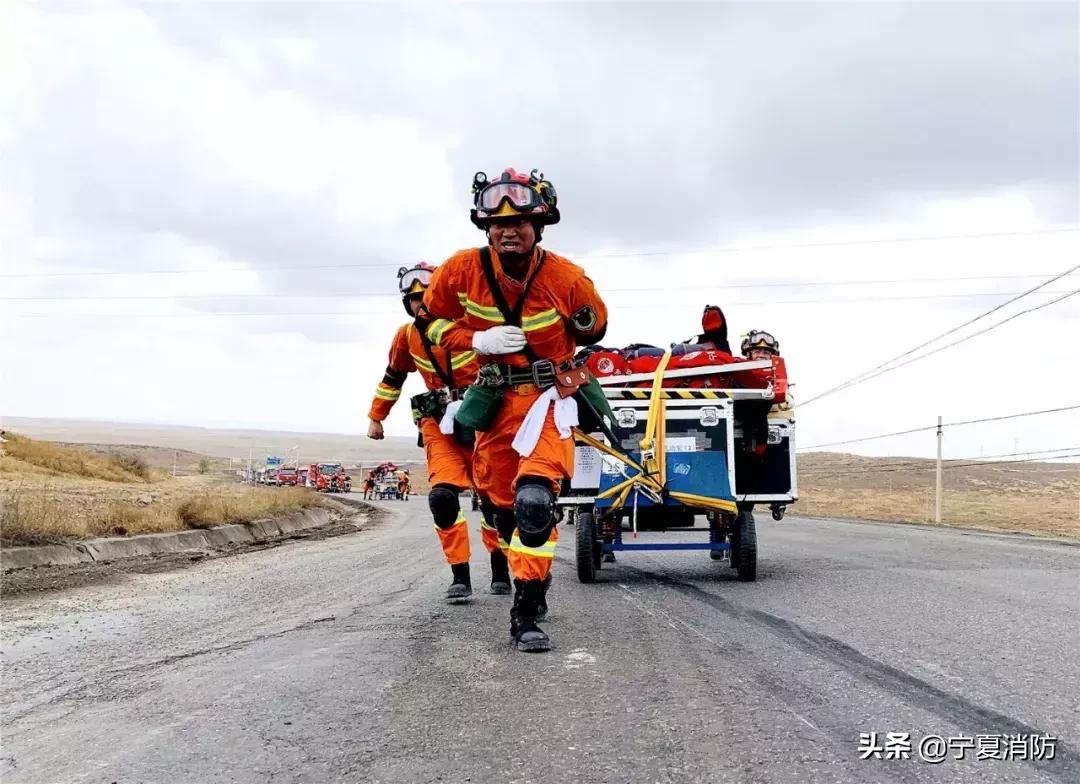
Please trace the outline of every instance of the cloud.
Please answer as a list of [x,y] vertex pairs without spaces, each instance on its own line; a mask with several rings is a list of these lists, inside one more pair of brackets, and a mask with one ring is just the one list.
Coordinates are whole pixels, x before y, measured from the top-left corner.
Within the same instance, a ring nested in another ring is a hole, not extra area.
[[[854,246],[790,247],[871,238],[1035,230],[1076,222],[1078,213],[1078,11],[1074,4],[514,4],[490,5],[230,4],[19,7],[0,46],[0,230],[5,272],[187,270],[182,274],[0,278],[6,296],[151,297],[155,299],[5,302],[5,328],[19,335],[3,408],[17,414],[154,417],[198,423],[212,417],[263,426],[362,429],[367,397],[385,362],[386,342],[403,315],[394,292],[394,269],[421,258],[437,261],[482,238],[466,219],[473,171],[541,167],[558,186],[564,221],[546,233],[549,246],[580,258],[612,303],[612,340],[665,342],[691,334],[704,299],[723,303],[738,326],[776,329],[805,390],[822,389],[862,359],[897,352],[1035,281],[741,289],[739,284],[1052,273],[1077,251],[1075,237],[1060,235]],[[928,373],[980,375],[1005,350],[1027,356],[1026,329],[1064,330],[1075,306],[1063,305],[875,383],[872,406],[854,391],[829,400],[801,426],[812,441],[886,428],[900,415],[880,413],[885,404],[914,417],[937,415],[904,392]],[[971,404],[966,382],[956,381],[933,405]],[[314,383],[325,406],[310,409],[278,403],[308,397]],[[781,246],[773,251],[697,253],[722,246]],[[403,413],[390,429],[403,435],[412,427]],[[71,378],[95,379],[73,396]]]

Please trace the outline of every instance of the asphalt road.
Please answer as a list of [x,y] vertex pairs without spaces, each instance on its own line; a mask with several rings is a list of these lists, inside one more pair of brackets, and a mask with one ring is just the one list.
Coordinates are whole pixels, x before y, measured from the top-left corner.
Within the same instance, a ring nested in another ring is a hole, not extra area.
[[[4,782],[648,782],[934,782],[1080,781],[1080,548],[1038,540],[913,527],[759,517],[760,581],[744,585],[702,552],[627,554],[593,586],[575,581],[569,528],[556,567],[548,629],[557,645],[550,654],[517,654],[508,643],[508,598],[480,594],[471,606],[448,607],[440,600],[448,579],[422,498],[382,505],[394,511],[376,529],[70,590],[3,601],[3,728],[0,773]],[[950,759],[934,765],[917,759],[923,736],[1044,733],[1059,737],[1054,761]],[[910,759],[859,759],[859,736],[866,732],[910,732],[915,748]],[[473,555],[479,583],[488,569]]]

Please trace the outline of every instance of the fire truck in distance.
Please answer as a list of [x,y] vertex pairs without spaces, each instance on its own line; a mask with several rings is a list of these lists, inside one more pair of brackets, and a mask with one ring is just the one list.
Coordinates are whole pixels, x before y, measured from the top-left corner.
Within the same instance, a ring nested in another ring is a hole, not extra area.
[[346,493],[351,491],[351,478],[346,473],[343,466],[339,463],[317,463],[307,466],[307,486],[312,488],[318,492],[342,492]]
[[283,467],[277,471],[277,480],[276,484],[280,486],[297,486],[298,482],[298,473],[296,468],[292,467]]

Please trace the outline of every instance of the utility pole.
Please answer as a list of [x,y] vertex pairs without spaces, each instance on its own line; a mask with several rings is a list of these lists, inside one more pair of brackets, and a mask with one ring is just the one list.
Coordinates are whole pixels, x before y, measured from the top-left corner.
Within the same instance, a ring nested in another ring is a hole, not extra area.
[[937,449],[936,472],[936,490],[935,513],[935,523],[940,524],[942,521],[942,442],[943,438],[942,423],[942,417],[939,415],[937,430]]

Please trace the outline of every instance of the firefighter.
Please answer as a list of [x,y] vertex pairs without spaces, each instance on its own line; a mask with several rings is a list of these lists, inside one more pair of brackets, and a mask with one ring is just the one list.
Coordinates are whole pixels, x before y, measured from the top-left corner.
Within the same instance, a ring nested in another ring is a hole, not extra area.
[[364,499],[368,500],[374,497],[374,493],[376,484],[375,475],[375,471],[370,471],[364,481]]
[[[431,488],[428,498],[438,537],[453,576],[445,598],[451,603],[465,603],[471,598],[470,547],[466,518],[460,507],[459,494],[472,486],[472,445],[461,430],[446,432],[446,411],[463,393],[463,389],[475,378],[477,371],[476,355],[472,350],[454,351],[433,346],[426,336],[410,322],[401,326],[394,337],[385,374],[375,393],[369,414],[368,437],[378,440],[384,438],[383,422],[401,393],[402,386],[409,372],[419,371],[429,392],[412,398],[413,414],[421,433],[425,450]],[[414,318],[420,308],[425,289],[430,285],[435,267],[423,263],[398,270],[398,284],[406,312]],[[500,547],[495,527],[485,522],[481,530],[483,544],[489,553],[492,574],[490,593],[504,595],[510,594],[510,579],[507,555]],[[406,498],[409,490],[407,471],[399,475],[398,488]]]
[[[529,176],[508,168],[492,182],[481,172],[474,176],[472,223],[487,234],[486,246],[460,251],[440,266],[424,296],[424,308],[416,322],[437,346],[454,351],[474,350],[481,358],[480,376],[457,416],[463,421],[485,419],[484,427],[479,426],[474,461],[475,479],[487,511],[508,551],[515,589],[510,632],[519,651],[550,651],[550,638],[536,623],[546,611],[546,592],[556,544],[556,498],[563,481],[572,475],[574,451],[570,428],[576,404],[562,379],[577,368],[572,364],[576,347],[600,342],[607,328],[607,309],[582,269],[565,258],[539,247],[543,228],[560,220],[554,186],[534,170]],[[487,408],[481,418],[472,402],[481,400]]]
[[760,330],[751,330],[744,337],[741,344],[741,352],[743,356],[750,360],[770,359],[780,355],[779,344],[775,337],[770,333]]

